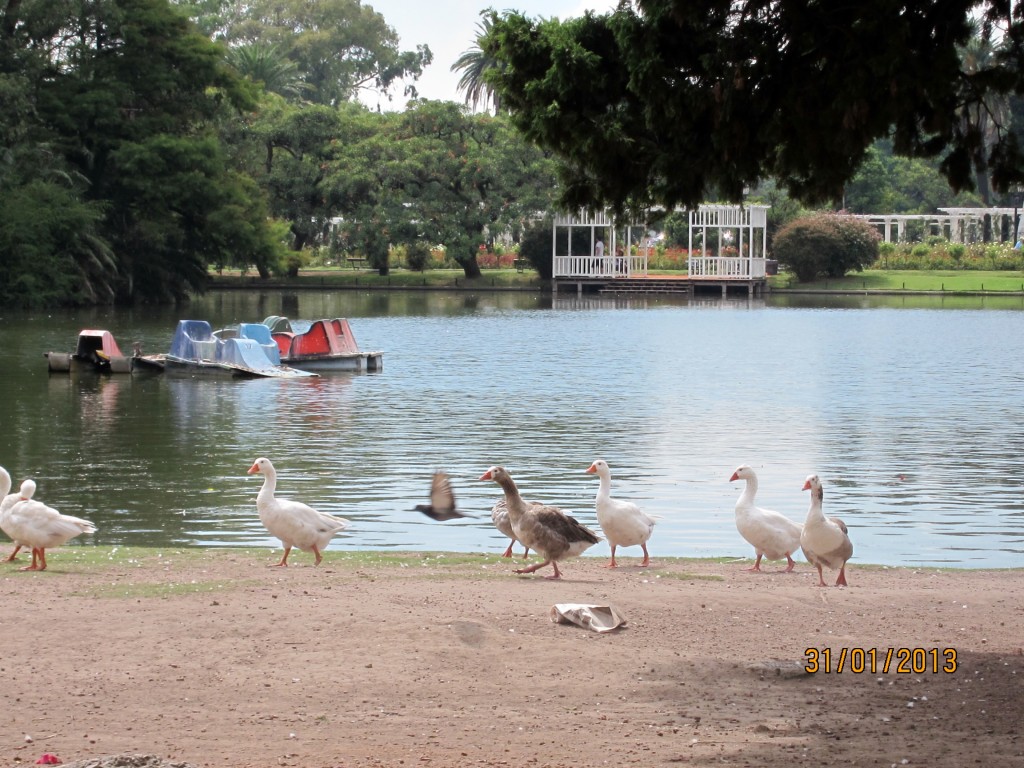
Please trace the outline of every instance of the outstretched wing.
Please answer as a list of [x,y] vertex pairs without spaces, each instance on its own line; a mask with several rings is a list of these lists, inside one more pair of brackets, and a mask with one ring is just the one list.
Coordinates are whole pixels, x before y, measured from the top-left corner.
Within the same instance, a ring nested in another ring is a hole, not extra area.
[[420,511],[435,520],[442,521],[463,517],[472,517],[471,515],[463,514],[456,509],[456,501],[449,477],[441,470],[436,470],[433,476],[430,493],[430,505],[416,505],[415,510]]
[[441,470],[436,470],[433,476],[430,493],[430,499],[431,505],[437,513],[447,515],[454,513],[456,504],[454,493],[448,475]]

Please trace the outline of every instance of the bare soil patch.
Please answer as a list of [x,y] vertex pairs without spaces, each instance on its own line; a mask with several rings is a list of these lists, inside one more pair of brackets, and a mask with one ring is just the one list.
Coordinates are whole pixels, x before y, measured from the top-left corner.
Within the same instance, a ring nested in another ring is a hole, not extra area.
[[[513,564],[495,556],[329,553],[317,569],[300,552],[288,569],[267,569],[280,553],[244,550],[121,551],[55,550],[45,573],[20,573],[9,563],[0,572],[0,711],[0,765],[29,765],[48,752],[68,763],[148,754],[144,768],[166,768],[176,761],[198,767],[479,766],[785,766],[800,765],[917,766],[1024,766],[1024,594],[1022,572],[848,567],[849,589],[817,588],[814,570],[802,563],[794,574],[745,572],[748,563],[657,559],[645,570],[627,557],[614,572],[597,556],[566,563],[561,582],[511,574]],[[551,605],[570,602],[612,605],[628,619],[627,626],[605,635],[549,620]],[[806,649],[829,650],[831,671],[803,672]],[[882,669],[889,648],[908,649],[906,671],[897,671],[900,652]],[[843,672],[835,669],[847,648]]]

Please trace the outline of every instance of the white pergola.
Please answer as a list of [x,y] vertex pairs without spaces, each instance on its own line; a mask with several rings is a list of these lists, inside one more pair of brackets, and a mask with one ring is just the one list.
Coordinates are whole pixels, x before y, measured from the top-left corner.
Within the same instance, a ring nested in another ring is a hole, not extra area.
[[[553,278],[576,277],[604,278],[613,277],[629,277],[647,274],[650,245],[645,238],[646,228],[645,224],[633,222],[626,224],[615,221],[607,211],[592,212],[581,211],[571,215],[562,214],[555,217],[552,232]],[[582,231],[587,232],[587,253],[574,255],[573,234],[577,232],[577,243],[582,236]],[[559,251],[559,230],[564,230],[567,235],[563,253]],[[597,253],[596,245],[599,240],[603,243],[603,253]]]
[[[907,225],[912,222],[920,222],[925,235],[945,236],[950,242],[967,244],[984,240],[985,218],[989,219],[991,232],[995,242],[1014,241],[1021,234],[1015,231],[1015,224],[1022,210],[1015,208],[938,208],[936,214],[856,214],[856,218],[862,219],[877,227],[885,242],[907,242]],[[1008,238],[1003,237],[1004,230],[1010,234]]]
[[[697,210],[689,210],[689,249],[688,270],[690,279],[709,278],[746,280],[764,278],[766,274],[767,233],[766,231],[768,205],[742,205],[701,204]],[[708,230],[715,230],[717,234],[717,247],[715,253],[708,253]],[[734,255],[725,251],[732,246],[737,250]],[[700,236],[696,252],[694,244],[695,236]]]

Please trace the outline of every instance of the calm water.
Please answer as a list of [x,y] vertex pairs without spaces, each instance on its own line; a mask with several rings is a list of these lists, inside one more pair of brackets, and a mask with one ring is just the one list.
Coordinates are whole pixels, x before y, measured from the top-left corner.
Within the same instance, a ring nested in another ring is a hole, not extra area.
[[[0,438],[0,462],[15,478],[36,477],[39,498],[64,512],[93,519],[100,531],[85,544],[278,545],[261,527],[253,505],[261,481],[245,474],[255,457],[268,455],[279,468],[279,492],[354,521],[330,548],[501,551],[507,543],[488,522],[498,486],[475,480],[493,463],[508,467],[526,497],[558,504],[592,525],[597,479],[583,471],[598,456],[610,461],[614,493],[661,517],[651,543],[652,556],[752,556],[734,528],[733,507],[742,487],[727,480],[738,463],[750,463],[761,476],[759,503],[802,521],[809,501],[802,482],[813,471],[824,479],[826,512],[847,520],[860,563],[1024,567],[1024,418],[1024,303],[1021,299],[987,300],[773,298],[766,302],[575,299],[513,294],[243,292],[210,294],[181,312],[170,308],[49,313],[5,313],[0,328],[0,396],[6,406]],[[272,314],[309,318],[348,316],[362,348],[385,351],[381,374],[333,374],[306,381],[216,381],[154,376],[114,377],[47,375],[43,351],[72,351],[80,327],[111,329],[126,352],[139,339],[147,351],[166,351],[178,317],[209,319],[214,326]],[[460,506],[480,519],[437,524],[409,509],[424,500],[434,468],[445,467],[454,478]],[[607,544],[590,551],[605,558]]]

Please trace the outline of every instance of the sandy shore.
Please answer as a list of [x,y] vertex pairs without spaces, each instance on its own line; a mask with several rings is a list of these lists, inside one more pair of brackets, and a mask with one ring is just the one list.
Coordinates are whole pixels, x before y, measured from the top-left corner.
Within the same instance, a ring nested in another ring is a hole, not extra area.
[[[47,573],[23,573],[3,564],[0,763],[32,765],[45,752],[67,761],[139,752],[199,766],[239,767],[716,765],[1024,766],[1024,572],[849,567],[850,588],[816,588],[816,574],[804,563],[793,574],[745,572],[747,563],[655,559],[648,570],[629,557],[613,572],[599,556],[568,562],[561,582],[511,574],[512,564],[496,556],[357,553],[329,553],[318,569],[300,552],[288,569],[267,568],[280,552],[241,550],[107,550],[71,546],[51,552]],[[611,604],[629,620],[626,626],[606,635],[549,620],[555,603]],[[808,648],[817,649],[820,672],[804,672]]]

